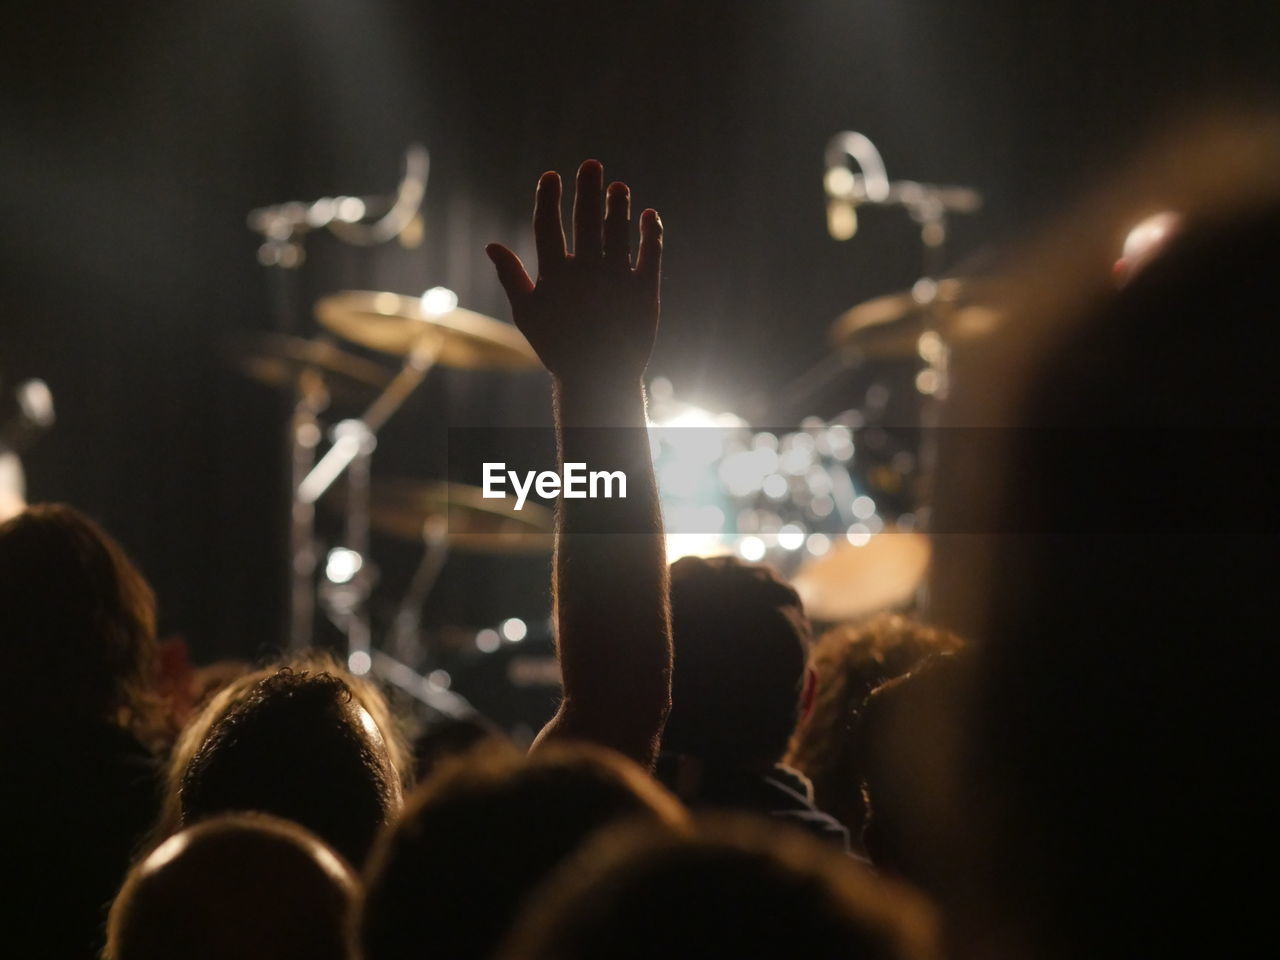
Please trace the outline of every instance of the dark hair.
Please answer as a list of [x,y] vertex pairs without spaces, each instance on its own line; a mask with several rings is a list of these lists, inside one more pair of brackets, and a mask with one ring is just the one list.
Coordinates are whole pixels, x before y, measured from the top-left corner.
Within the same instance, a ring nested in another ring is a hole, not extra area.
[[685,557],[671,565],[671,598],[674,659],[672,682],[672,708],[663,738],[662,750],[725,763],[770,764],[781,758],[798,717],[811,632],[798,594],[770,566],[746,563],[731,557]]
[[[941,441],[939,475],[972,478],[969,485],[940,484],[934,529],[954,529],[961,515],[995,536],[940,538],[931,593],[939,614],[979,639],[973,767],[967,779],[990,820],[980,861],[985,879],[977,898],[1000,909],[1001,936],[1025,938],[1024,952],[1051,958],[1211,953],[1270,934],[1265,891],[1270,858],[1258,852],[1259,839],[1273,834],[1268,766],[1259,753],[1274,719],[1275,530],[1274,481],[1263,464],[1275,429],[1275,265],[1280,259],[1280,127],[1273,119],[1261,135],[1187,137],[1148,157],[1123,186],[1152,205],[1137,213],[1117,189],[1091,222],[1078,222],[1028,266],[1001,341],[954,364],[953,422],[1003,425],[1001,452],[978,465],[959,442]],[[1181,213],[1179,233],[1117,291],[1106,268],[1127,228],[1153,208]],[[1174,167],[1195,187],[1175,190]]]
[[863,845],[879,871],[904,879],[936,899],[945,899],[950,892],[948,884],[965,880],[955,876],[955,864],[964,852],[958,843],[968,824],[956,784],[966,742],[963,732],[972,661],[966,651],[930,657],[910,672],[882,684],[867,698],[851,739],[854,762],[861,773],[866,809]]
[[159,707],[154,688],[156,663],[155,602],[151,588],[118,544],[94,522],[74,508],[60,504],[35,505],[0,525],[0,656],[6,664],[20,665],[25,679],[5,694],[10,706],[22,712],[37,710],[45,723],[91,717],[121,723],[148,739]]
[[865,701],[878,686],[913,669],[931,655],[957,651],[963,642],[953,634],[898,614],[884,614],[863,622],[832,628],[815,645],[809,662],[816,675],[816,695],[811,713],[798,724],[788,749],[787,763],[805,774],[813,784],[815,806],[839,819],[857,839],[861,834],[865,811],[862,793],[862,774],[853,735]]
[[295,824],[262,815],[241,815],[215,818],[173,836],[131,869],[111,909],[105,957],[111,960],[224,960],[231,957],[268,960],[346,960],[351,954],[350,919],[356,895],[356,879],[343,861],[316,838]]
[[363,862],[378,830],[394,816],[401,802],[400,784],[377,725],[354,697],[347,683],[328,672],[299,672],[286,668],[257,681],[214,722],[182,775],[178,796],[183,826],[212,815],[234,811],[261,811],[294,820],[319,835],[356,866]]
[[933,922],[926,907],[905,890],[879,880],[848,858],[803,833],[760,820],[732,818],[704,821],[693,837],[666,836],[638,828],[609,830],[564,864],[531,902],[499,956],[505,960],[558,960],[735,957],[803,957],[809,960],[915,960],[933,956]]
[[623,819],[640,818],[673,829],[685,822],[681,805],[631,761],[609,751],[580,744],[543,748],[526,759],[510,747],[495,743],[448,762],[411,797],[397,827],[383,838],[369,863],[360,938],[367,960],[394,960],[422,956],[425,936],[433,954],[453,960],[488,957],[513,921],[523,901],[556,865],[599,828]]

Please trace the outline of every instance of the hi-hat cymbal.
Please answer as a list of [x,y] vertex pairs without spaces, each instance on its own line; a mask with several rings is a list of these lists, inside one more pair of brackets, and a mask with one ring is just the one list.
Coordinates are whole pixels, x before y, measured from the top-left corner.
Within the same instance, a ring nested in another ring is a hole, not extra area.
[[[935,299],[929,303],[927,295],[914,289],[881,296],[861,303],[840,315],[830,328],[830,340],[834,346],[856,352],[867,359],[902,360],[916,357],[921,348],[920,339],[932,318],[935,331],[949,344],[985,336],[997,326],[999,317],[996,311],[978,302],[975,285],[959,278],[947,278],[937,284]],[[931,319],[928,310],[936,311]]]
[[814,620],[836,622],[853,620],[906,603],[923,581],[931,554],[930,542],[923,534],[888,530],[872,536],[861,547],[839,539],[828,553],[807,563],[792,579],[808,614]]
[[425,309],[421,299],[392,293],[368,291],[347,291],[322,298],[315,304],[315,315],[322,326],[347,340],[372,349],[396,355],[407,355],[426,338],[436,338],[440,347],[434,361],[440,365],[468,369],[535,369],[540,365],[536,355],[521,333],[513,326],[472,311],[456,308],[437,313]]
[[359,402],[372,398],[392,380],[393,372],[377,363],[353,355],[324,340],[310,340],[286,335],[262,333],[237,337],[230,343],[231,361],[234,367],[253,380],[275,388],[292,388],[301,376],[310,372],[318,373],[322,377],[325,390],[342,399]]
[[504,554],[534,554],[550,552],[553,544],[553,517],[551,511],[541,505],[526,502],[520,511],[514,509],[514,497],[503,499],[484,498],[479,488],[461,484],[442,482],[426,483],[410,479],[375,479],[371,485],[370,524],[376,530],[401,539],[421,541],[428,523],[436,522],[451,549],[469,552]]

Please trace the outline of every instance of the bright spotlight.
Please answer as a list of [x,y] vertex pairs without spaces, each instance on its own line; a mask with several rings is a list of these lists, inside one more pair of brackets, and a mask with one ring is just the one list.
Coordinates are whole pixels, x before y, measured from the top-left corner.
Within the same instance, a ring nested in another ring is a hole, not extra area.
[[457,308],[458,302],[457,294],[450,289],[440,286],[436,286],[425,291],[421,296],[420,301],[423,312],[430,316],[442,316]]
[[518,618],[509,618],[501,623],[499,629],[502,637],[511,642],[521,642],[527,635],[528,630],[527,625],[524,621]]

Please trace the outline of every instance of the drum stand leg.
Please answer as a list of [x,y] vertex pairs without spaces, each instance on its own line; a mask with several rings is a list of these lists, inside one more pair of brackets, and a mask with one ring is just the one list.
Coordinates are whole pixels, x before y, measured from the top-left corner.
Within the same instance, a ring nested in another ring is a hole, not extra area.
[[[366,604],[376,575],[369,560],[370,465],[377,433],[421,384],[433,366],[441,341],[425,338],[412,350],[399,373],[360,418],[345,420],[334,426],[332,446],[296,486],[295,506],[309,509],[343,474],[347,476],[343,543],[329,551],[320,597],[330,617],[346,636],[348,669],[360,676],[374,671],[423,700],[431,685],[405,664],[373,648]],[[429,589],[444,561],[443,534],[427,532],[428,550],[415,582],[422,581],[422,589]],[[433,540],[440,541],[441,546],[433,548]]]

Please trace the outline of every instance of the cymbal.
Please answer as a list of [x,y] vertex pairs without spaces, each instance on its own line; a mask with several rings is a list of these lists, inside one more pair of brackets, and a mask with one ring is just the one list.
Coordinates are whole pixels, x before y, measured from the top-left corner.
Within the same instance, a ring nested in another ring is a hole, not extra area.
[[459,307],[438,314],[424,309],[422,299],[392,293],[368,291],[347,291],[322,298],[315,304],[315,315],[322,326],[349,341],[385,353],[407,355],[426,337],[438,338],[439,350],[434,362],[445,366],[467,369],[535,369],[541,366],[534,351],[516,327]]
[[292,388],[306,371],[314,371],[322,376],[325,388],[332,394],[350,401],[362,401],[370,398],[386,387],[393,376],[393,372],[374,362],[355,356],[328,342],[278,334],[262,334],[239,336],[231,341],[231,362],[236,369],[257,382],[276,388]]
[[857,546],[843,539],[837,541],[828,553],[805,564],[791,580],[813,620],[834,622],[854,620],[908,602],[923,580],[931,554],[930,541],[921,533],[887,530],[872,536],[863,546]]
[[371,485],[370,525],[377,531],[405,540],[421,541],[428,522],[441,523],[449,548],[460,551],[499,554],[536,554],[552,550],[553,514],[545,506],[526,502],[519,512],[514,509],[514,497],[502,499],[484,498],[479,487],[443,482],[426,483],[406,478],[374,479]]
[[[920,337],[925,331],[930,307],[917,296],[913,289],[877,297],[857,305],[839,316],[830,328],[830,340],[834,346],[852,350],[869,359],[903,360],[915,357],[920,349]],[[948,344],[984,336],[997,327],[999,316],[996,311],[978,302],[976,284],[959,278],[948,278],[939,282],[934,307],[933,327]]]

